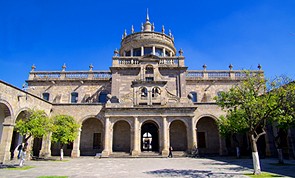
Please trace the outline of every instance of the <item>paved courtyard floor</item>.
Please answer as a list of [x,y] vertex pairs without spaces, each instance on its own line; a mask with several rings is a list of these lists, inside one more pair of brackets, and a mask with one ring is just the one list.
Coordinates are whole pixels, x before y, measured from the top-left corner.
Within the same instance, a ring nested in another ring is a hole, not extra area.
[[[33,166],[33,168],[26,170],[9,170],[3,168],[4,164],[0,169],[0,178],[25,178],[43,176],[67,176],[75,178],[81,177],[90,178],[141,178],[164,177],[186,177],[190,178],[205,177],[248,177],[243,174],[252,172],[252,159],[218,158],[220,157],[214,158],[105,158],[99,159],[91,157],[83,157],[74,159],[68,158],[64,158],[68,161],[29,161],[25,162],[25,166]],[[279,166],[276,159],[262,159],[261,162],[262,171],[266,171],[282,175],[282,177],[295,177],[295,161],[291,160],[285,161],[289,164],[285,166]],[[12,161],[6,165],[14,165],[17,161]]]

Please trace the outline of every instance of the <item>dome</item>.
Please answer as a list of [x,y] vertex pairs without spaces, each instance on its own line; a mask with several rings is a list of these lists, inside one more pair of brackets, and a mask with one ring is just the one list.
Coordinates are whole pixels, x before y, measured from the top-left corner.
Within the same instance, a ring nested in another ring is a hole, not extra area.
[[165,34],[165,30],[163,25],[162,27],[162,31],[160,32],[156,32],[155,29],[155,25],[150,22],[148,12],[147,14],[146,21],[141,27],[141,31],[139,32],[134,32],[134,30],[133,25],[131,29],[131,34],[127,35],[126,29],[122,38],[121,45],[119,52],[120,57],[121,56],[138,56],[151,55],[149,54],[155,55],[161,57],[169,56],[171,57],[176,55],[176,50],[174,44],[174,39],[170,31],[168,35]]

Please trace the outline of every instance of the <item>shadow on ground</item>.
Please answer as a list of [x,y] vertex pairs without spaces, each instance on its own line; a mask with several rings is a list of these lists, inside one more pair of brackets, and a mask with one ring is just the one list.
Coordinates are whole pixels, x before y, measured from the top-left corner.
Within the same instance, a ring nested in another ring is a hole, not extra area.
[[194,178],[211,177],[233,177],[236,175],[232,175],[220,173],[214,173],[214,175],[213,176],[213,172],[209,171],[193,170],[192,169],[186,170],[167,169],[166,169],[162,169],[158,170],[145,172],[144,173],[152,175],[159,177],[187,177]]
[[[274,158],[267,158],[265,159],[260,159],[261,169],[264,172],[268,172],[276,174],[283,175],[281,176],[295,177],[295,160],[285,160],[285,164],[278,164],[278,160]],[[252,169],[253,171],[253,167],[252,158],[246,158],[238,159],[230,157],[211,157],[206,159],[211,159],[217,161],[221,161],[213,164],[224,165],[231,164],[241,166],[238,168],[227,168],[230,170],[242,171],[248,169]],[[205,164],[209,164],[211,163],[207,163]]]

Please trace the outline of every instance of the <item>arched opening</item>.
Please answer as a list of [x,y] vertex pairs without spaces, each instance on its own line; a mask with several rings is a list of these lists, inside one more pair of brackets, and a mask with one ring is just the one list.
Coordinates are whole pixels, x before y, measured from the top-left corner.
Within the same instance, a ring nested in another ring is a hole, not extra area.
[[174,121],[170,124],[170,130],[169,134],[170,138],[170,146],[172,146],[173,150],[178,151],[186,151],[187,149],[187,133],[186,126],[182,121],[178,120]]
[[147,88],[144,87],[140,89],[141,93],[141,97],[142,99],[147,98],[148,92]]
[[[12,137],[10,149],[11,155],[11,159],[13,159],[17,157],[18,156],[18,152],[17,147],[22,143],[25,138],[25,136],[21,135],[15,130],[13,131],[13,135]],[[16,124],[17,122],[18,121],[26,118],[28,113],[25,109],[24,111],[20,112],[15,121]],[[36,148],[34,149],[39,149],[37,148]]]
[[11,116],[11,114],[9,109],[5,104],[1,103],[0,104],[0,144],[1,142],[2,135],[3,129],[3,124],[6,117],[7,119],[7,117]]
[[152,122],[147,122],[143,124],[141,128],[141,151],[150,151],[159,152],[159,137],[158,128],[156,124]]
[[213,118],[209,117],[204,117],[198,120],[196,128],[197,128],[197,143],[200,155],[201,154],[218,154],[219,152],[219,135],[218,128],[216,122]]
[[103,147],[102,142],[103,144],[103,126],[101,122],[101,121],[96,118],[90,118],[86,120],[85,120],[82,125],[82,129],[80,139],[80,155],[83,156],[93,156],[97,153],[102,151]]
[[116,122],[113,128],[113,151],[116,152],[130,152],[131,137],[130,126],[128,122],[124,121],[120,121]]
[[159,97],[161,93],[161,92],[160,88],[156,87],[155,86],[152,90],[152,97],[155,98]]
[[154,70],[152,65],[148,65],[147,64],[145,73],[148,74],[154,74]]

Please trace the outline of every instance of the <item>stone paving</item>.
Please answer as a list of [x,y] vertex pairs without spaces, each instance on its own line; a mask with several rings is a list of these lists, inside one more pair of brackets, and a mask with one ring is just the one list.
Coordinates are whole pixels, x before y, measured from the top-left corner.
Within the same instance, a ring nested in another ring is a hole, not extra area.
[[[25,162],[25,165],[35,167],[27,170],[10,170],[2,168],[0,168],[0,178],[23,178],[43,176],[67,176],[75,178],[81,177],[90,178],[118,178],[132,178],[173,177],[185,177],[189,178],[206,177],[248,177],[243,175],[245,173],[252,173],[252,159],[247,159],[221,158],[220,157],[214,158],[153,158],[105,158],[99,159],[91,157],[83,157],[74,159],[68,158],[64,158],[69,161],[29,161]],[[262,171],[266,171],[276,173],[281,175],[284,177],[295,177],[295,161],[285,161],[289,164],[285,166],[280,166],[276,165],[277,161],[276,159],[262,159],[261,162]],[[18,163],[15,161],[13,162],[7,163],[7,165],[12,165]]]

